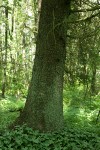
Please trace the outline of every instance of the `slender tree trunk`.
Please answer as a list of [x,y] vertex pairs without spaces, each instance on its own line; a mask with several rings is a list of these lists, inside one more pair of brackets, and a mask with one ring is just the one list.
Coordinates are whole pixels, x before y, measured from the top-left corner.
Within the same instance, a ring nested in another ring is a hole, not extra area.
[[3,73],[4,77],[3,75],[2,86],[2,97],[5,97],[6,87],[7,81],[7,77],[6,73],[7,69],[7,56],[8,42],[8,7],[5,7],[5,16],[6,20],[5,25],[5,49],[4,60]]
[[66,15],[67,17],[69,13],[70,1],[68,0],[67,4],[65,0],[42,0],[41,11],[39,25],[39,31],[37,39],[36,55],[35,58],[31,82],[29,87],[27,99],[25,107],[23,111],[20,116],[19,120],[17,120],[17,123],[21,124],[25,123],[29,126],[35,129],[38,129],[42,131],[47,131],[60,130],[63,126],[63,83],[64,67],[66,55],[66,48],[65,29],[64,31],[65,26],[64,21]]
[[92,73],[91,86],[91,95],[95,95],[96,93],[96,64],[94,64],[96,63],[92,64]]

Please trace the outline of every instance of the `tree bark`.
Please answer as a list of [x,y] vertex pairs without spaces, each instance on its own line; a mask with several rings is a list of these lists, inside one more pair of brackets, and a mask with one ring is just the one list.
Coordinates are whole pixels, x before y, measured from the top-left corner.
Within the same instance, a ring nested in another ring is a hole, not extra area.
[[67,15],[67,18],[69,14],[70,2],[69,0],[68,0],[66,4],[66,0],[42,0],[41,10],[39,24],[39,30],[37,40],[36,52],[33,69],[32,76],[28,92],[27,100],[25,106],[25,107],[18,120],[17,121],[18,124],[22,124],[26,123],[26,124],[34,129],[38,129],[41,131],[50,131],[59,130],[63,128],[63,81],[64,69],[66,54],[66,37],[64,20]]

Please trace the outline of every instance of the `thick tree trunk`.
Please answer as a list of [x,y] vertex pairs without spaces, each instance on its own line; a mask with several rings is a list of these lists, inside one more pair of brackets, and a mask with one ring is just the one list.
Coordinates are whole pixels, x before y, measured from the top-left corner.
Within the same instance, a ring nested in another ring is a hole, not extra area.
[[67,12],[70,6],[70,3],[66,3],[66,1],[64,0],[42,0],[41,11],[39,25],[39,31],[37,39],[36,55],[35,58],[31,82],[29,88],[26,104],[24,109],[20,116],[19,120],[17,121],[20,123],[28,123],[26,124],[34,129],[38,129],[42,131],[47,131],[60,130],[63,126],[63,83],[64,67],[66,55],[65,32],[64,28],[65,26],[64,22],[65,16],[68,16]]

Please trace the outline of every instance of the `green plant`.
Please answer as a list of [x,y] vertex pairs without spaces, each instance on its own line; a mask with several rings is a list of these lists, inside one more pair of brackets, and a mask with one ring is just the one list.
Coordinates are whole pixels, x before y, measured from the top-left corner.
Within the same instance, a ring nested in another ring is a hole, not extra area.
[[14,97],[8,96],[6,98],[1,100],[0,103],[0,130],[4,130],[3,129],[8,127],[6,126],[10,126],[8,125],[14,122],[12,121],[16,121],[14,120],[19,116],[20,112],[17,110],[23,109],[25,102],[25,100],[18,100]]
[[82,150],[86,149],[91,150],[95,150],[93,149],[99,150],[100,148],[100,138],[98,134],[91,130],[87,129],[67,127],[63,129],[63,130],[59,132],[47,133],[40,133],[39,131],[35,131],[30,128],[26,126],[22,126],[22,127],[17,126],[16,129],[11,131],[7,130],[5,131],[7,132],[2,132],[0,138],[0,148],[3,150],[7,149],[21,150],[59,150]]

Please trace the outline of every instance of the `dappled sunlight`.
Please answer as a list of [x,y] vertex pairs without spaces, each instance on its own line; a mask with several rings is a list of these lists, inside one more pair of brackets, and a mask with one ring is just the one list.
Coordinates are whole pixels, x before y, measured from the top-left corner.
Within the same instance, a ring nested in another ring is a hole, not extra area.
[[78,85],[79,86],[69,87],[65,86],[64,88],[63,95],[64,93],[63,105],[63,109],[65,121],[66,123],[70,123],[74,125],[74,124],[76,125],[87,126],[92,125],[99,124],[99,119],[97,123],[96,121],[97,117],[99,109],[100,109],[100,107],[99,94],[90,97],[89,92],[84,98],[85,91],[84,93],[84,88],[81,84],[80,86]]
[[86,110],[85,108],[69,107],[64,106],[64,114],[65,122],[70,123],[72,123],[74,125],[75,124],[83,126],[86,126],[92,124],[90,125],[95,124],[96,124],[96,119],[98,112],[98,110],[92,110],[92,111],[88,109]]
[[2,129],[7,128],[10,124],[14,122],[15,119],[19,116],[21,108],[22,110],[25,104],[25,99],[19,100],[16,99],[16,98],[9,96],[11,97],[6,97],[4,100],[4,98],[0,100],[0,129]]
[[18,109],[20,107],[24,107],[25,101],[26,100],[20,101],[22,100],[18,101],[12,101],[8,99],[4,99],[0,101],[0,109],[3,111],[8,111],[12,109]]

